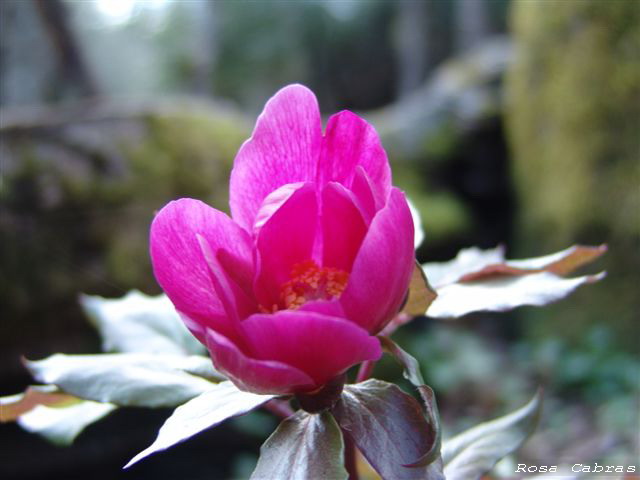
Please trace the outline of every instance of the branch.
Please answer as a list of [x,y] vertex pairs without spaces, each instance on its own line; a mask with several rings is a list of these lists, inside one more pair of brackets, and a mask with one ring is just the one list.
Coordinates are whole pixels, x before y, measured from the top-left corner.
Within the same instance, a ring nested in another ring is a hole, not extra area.
[[99,90],[83,57],[73,32],[68,23],[65,5],[59,0],[34,0],[45,28],[51,40],[53,46],[58,56],[59,64],[64,77],[75,83],[83,94],[89,96],[95,96],[99,95]]

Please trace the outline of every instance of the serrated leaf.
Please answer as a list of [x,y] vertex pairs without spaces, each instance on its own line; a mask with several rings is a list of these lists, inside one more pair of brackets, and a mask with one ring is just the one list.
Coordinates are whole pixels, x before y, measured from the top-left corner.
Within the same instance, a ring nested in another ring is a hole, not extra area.
[[543,306],[557,301],[569,295],[579,287],[583,285],[596,282],[605,277],[604,273],[566,279],[548,272],[543,272],[518,276],[500,276],[487,280],[468,283],[454,283],[437,289],[438,296],[430,306],[426,313],[429,317],[438,318],[457,318],[472,312],[483,311],[507,311],[524,305],[535,306]]
[[258,395],[241,391],[229,381],[225,381],[211,387],[210,389],[175,409],[172,415],[168,418],[160,429],[156,440],[147,448],[134,457],[124,468],[128,467],[153,453],[166,449],[224,421],[229,418],[249,412],[272,399],[273,395]]
[[374,469],[385,479],[401,480],[406,479],[443,479],[439,460],[429,465],[412,466],[432,450],[436,435],[425,418],[419,402],[392,384],[377,380],[371,379],[362,383],[345,386],[342,397],[334,407],[332,411],[341,428],[353,441]]
[[40,361],[28,361],[27,366],[37,380],[44,383],[57,385],[61,390],[86,400],[113,403],[120,406],[162,407],[179,405],[211,389],[213,384],[203,378],[186,373],[203,364],[204,357],[186,357],[178,355],[123,354],[71,355],[57,354]]
[[107,299],[99,296],[81,295],[80,304],[101,335],[104,351],[151,353],[183,355],[202,355],[206,350],[186,328],[166,295],[148,296],[134,289],[121,298]]
[[258,463],[252,475],[250,480],[259,480],[286,479],[292,480],[325,479],[332,480],[347,479],[348,474],[343,465],[344,445],[341,432],[336,422],[329,412],[325,411],[319,414],[310,414],[301,410],[292,416],[282,421],[276,430],[261,447]]
[[39,405],[19,417],[17,422],[23,429],[42,436],[56,445],[67,446],[71,444],[77,436],[89,425],[103,418],[118,407],[109,403],[100,403],[89,401],[80,400],[64,406],[51,406]]
[[444,442],[442,449],[442,458],[445,466],[444,471],[447,480],[470,480],[481,477],[485,473],[490,471],[499,460],[519,448],[535,429],[541,412],[542,402],[541,394],[539,391],[528,404],[513,413],[489,422],[483,423]]

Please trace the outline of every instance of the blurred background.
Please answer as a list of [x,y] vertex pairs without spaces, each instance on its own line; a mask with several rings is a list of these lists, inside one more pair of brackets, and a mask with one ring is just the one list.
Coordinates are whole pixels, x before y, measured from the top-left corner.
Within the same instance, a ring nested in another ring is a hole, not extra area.
[[[450,323],[419,319],[396,334],[397,341],[420,360],[426,379],[435,388],[448,435],[523,405],[541,383],[546,387],[545,413],[537,435],[517,454],[497,468],[511,475],[518,460],[540,465],[584,463],[632,464],[639,456],[640,326],[640,2],[635,0],[229,1],[125,0],[1,0],[0,5],[0,281],[0,396],[18,393],[31,382],[19,358],[39,359],[55,352],[98,353],[99,339],[79,310],[79,292],[116,297],[135,287],[149,294],[159,293],[147,257],[148,227],[155,211],[174,198],[191,195],[227,211],[228,176],[237,147],[247,138],[265,101],[282,86],[299,81],[317,93],[324,115],[351,108],[375,125],[392,162],[395,183],[405,190],[421,212],[427,237],[417,256],[421,262],[451,259],[461,247],[506,245],[510,258],[539,256],[576,244],[609,244],[609,253],[589,270],[610,273],[604,282],[587,286],[560,303],[541,309],[526,307],[509,314],[478,314]],[[0,424],[0,475],[3,479],[80,478],[245,479],[252,470],[260,444],[277,424],[267,413],[255,413],[227,423],[121,473],[121,465],[151,442],[169,410],[120,410],[84,431],[70,449],[57,448],[11,424]],[[375,374],[399,382],[401,372],[390,362],[383,362]]]

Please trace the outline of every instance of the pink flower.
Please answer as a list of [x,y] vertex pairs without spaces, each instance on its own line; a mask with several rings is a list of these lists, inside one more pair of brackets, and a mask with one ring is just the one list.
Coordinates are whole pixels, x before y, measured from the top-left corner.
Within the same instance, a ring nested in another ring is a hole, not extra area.
[[169,203],[156,215],[151,228],[150,250],[155,276],[194,335],[209,348],[215,366],[227,375],[241,389],[258,393],[284,394],[314,391],[355,364],[380,358],[382,347],[375,336],[397,313],[406,295],[414,260],[412,219],[404,194],[392,186],[388,160],[374,129],[360,117],[346,110],[330,117],[324,137],[317,100],[312,92],[301,85],[291,85],[280,90],[267,104],[250,139],[245,142],[236,156],[230,182],[231,217],[195,199],[182,199]]

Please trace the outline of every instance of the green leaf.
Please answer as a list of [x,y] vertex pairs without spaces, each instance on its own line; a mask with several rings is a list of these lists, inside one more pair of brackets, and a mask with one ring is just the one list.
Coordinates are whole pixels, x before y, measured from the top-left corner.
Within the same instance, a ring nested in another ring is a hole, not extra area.
[[39,405],[19,417],[17,422],[24,430],[41,435],[56,445],[67,446],[71,444],[77,436],[89,425],[101,419],[116,409],[116,405],[108,403],[100,403],[89,401],[79,400],[79,401],[62,405],[51,406]]
[[99,331],[102,338],[104,351],[151,353],[183,355],[202,355],[205,351],[204,346],[187,330],[169,299],[165,295],[148,296],[134,289],[122,298],[108,299],[98,296],[81,295],[80,300],[81,306]]
[[325,411],[319,414],[310,414],[301,410],[292,416],[282,421],[276,430],[261,447],[260,456],[257,466],[251,476],[251,480],[263,480],[284,479],[293,480],[322,479],[334,480],[347,479],[348,475],[343,465],[344,445],[341,432],[334,419],[329,412]]
[[447,480],[468,480],[481,477],[484,473],[490,471],[499,460],[519,448],[535,429],[541,412],[542,404],[541,392],[538,392],[528,404],[513,413],[489,422],[484,423],[462,433],[445,442],[442,449],[442,456],[445,467],[444,472]]
[[186,357],[178,355],[157,355],[125,353],[121,354],[77,355],[57,354],[40,361],[28,361],[27,366],[38,381],[56,385],[63,391],[84,399],[100,402],[108,402],[123,406],[163,407],[178,405],[211,389],[214,384],[203,378],[186,373],[203,367],[206,357]]
[[133,458],[124,468],[128,468],[135,463],[151,454],[168,448],[220,423],[229,418],[246,413],[272,399],[273,395],[258,395],[241,391],[228,380],[212,386],[212,388],[175,409],[172,415],[168,418],[160,429],[157,437],[153,444]]
[[432,449],[438,436],[425,417],[418,401],[392,384],[373,379],[362,383],[345,386],[342,396],[332,411],[341,428],[353,441],[374,469],[385,479],[401,480],[406,479],[443,479],[440,462],[436,461],[428,465],[419,464]]

